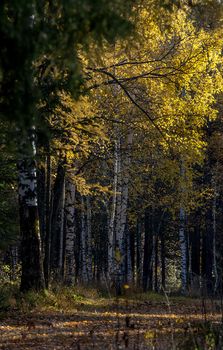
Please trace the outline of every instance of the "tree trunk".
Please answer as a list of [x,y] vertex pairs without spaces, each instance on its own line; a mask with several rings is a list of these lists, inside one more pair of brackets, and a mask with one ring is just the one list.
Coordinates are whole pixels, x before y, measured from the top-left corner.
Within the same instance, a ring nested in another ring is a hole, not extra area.
[[82,203],[81,210],[81,239],[80,244],[81,250],[80,248],[81,256],[81,278],[83,283],[86,284],[87,284],[88,280],[87,269],[87,231],[86,222],[85,209],[86,211],[84,198],[85,197],[81,196],[81,205]]
[[118,160],[118,182],[117,180],[118,185],[117,190],[118,190],[117,199],[116,216],[117,214],[116,229],[116,290],[117,294],[121,294],[121,285],[124,281],[124,274],[123,276],[124,268],[124,257],[125,259],[124,252],[125,252],[124,245],[125,241],[124,236],[125,238],[125,232],[127,221],[128,196],[129,186],[129,174],[131,149],[133,138],[133,134],[131,130],[128,134],[125,153],[122,158],[121,152],[117,152]]
[[181,201],[179,217],[179,239],[181,258],[181,291],[184,295],[185,294],[187,290],[187,284],[188,279],[187,270],[188,266],[187,257],[187,243],[185,230],[186,216],[185,209],[183,204],[185,195],[185,188],[184,184],[185,176],[185,166],[183,161],[181,161],[180,168],[180,179],[182,184],[180,189],[181,193]]
[[88,281],[91,282],[93,277],[92,272],[92,230],[91,223],[92,219],[91,214],[91,205],[89,196],[87,196],[86,199],[86,221],[87,239],[87,269]]
[[61,222],[61,210],[62,198],[64,186],[65,170],[62,162],[60,162],[58,166],[57,173],[53,189],[52,207],[51,224],[51,235],[50,233],[51,238],[50,261],[50,267],[54,272],[58,273],[59,253],[60,246]]
[[139,287],[143,286],[143,275],[144,257],[144,251],[145,233],[144,226],[142,223],[141,217],[140,219],[139,217],[137,221],[136,236],[136,262],[137,282],[137,286]]
[[202,270],[203,284],[203,288],[205,288],[204,292],[206,292],[209,294],[213,292],[213,278],[212,274],[213,268],[213,226],[211,202],[210,205],[207,209],[205,216],[205,230],[203,234],[202,241]]
[[64,261],[63,262],[64,256],[64,237],[65,229],[64,225],[65,217],[65,179],[64,177],[63,181],[61,197],[61,204],[60,215],[60,219],[58,227],[59,231],[59,250],[58,269],[58,276],[59,280],[62,280],[63,275],[63,271]]
[[126,272],[125,270],[126,281],[129,285],[130,284],[132,283],[132,279],[133,275],[131,254],[130,239],[130,233],[128,225],[127,224],[126,233],[126,254],[125,252],[126,259]]
[[118,167],[118,153],[119,151],[118,146],[120,149],[120,144],[116,141],[115,140],[114,161],[114,171],[113,188],[112,205],[108,231],[108,272],[107,277],[110,281],[111,280],[114,273],[115,266],[114,268],[114,240],[115,220],[116,209],[117,199],[117,187]]
[[37,190],[36,166],[35,157],[36,153],[35,140],[35,129],[33,128],[30,138],[27,138],[23,145],[21,145],[21,154],[28,150],[29,154],[27,154],[18,162],[19,182],[19,206],[21,238],[21,250],[22,270],[21,283],[20,287],[21,291],[27,291],[31,289],[38,290],[45,289],[44,280],[42,259],[41,250],[41,242],[38,211]]
[[152,262],[153,242],[153,233],[152,216],[149,208],[148,207],[145,211],[144,226],[145,224],[145,234],[144,249],[143,270],[143,290],[146,291],[149,289],[151,290],[152,288]]
[[190,233],[190,272],[191,276],[190,281],[192,289],[198,291],[200,290],[200,277],[201,267],[200,260],[201,256],[200,251],[200,216],[200,212],[196,213],[194,219],[196,223]]
[[41,250],[44,251],[44,246],[46,227],[45,207],[45,194],[46,196],[45,189],[45,176],[46,178],[45,167],[43,166],[37,168],[37,194],[38,208],[40,227],[40,232],[42,245]]
[[46,160],[46,193],[45,200],[46,198],[45,211],[45,220],[46,224],[45,239],[45,246],[44,267],[44,272],[46,287],[47,289],[49,286],[49,281],[50,261],[50,257],[51,237],[51,216],[52,212],[51,207],[51,160],[50,151],[48,147],[48,150]]
[[[122,272],[123,258],[123,254],[122,250],[123,246],[122,225],[121,221],[122,199],[122,177],[121,170],[122,164],[121,159],[120,138],[117,141],[117,194],[116,215],[115,239],[114,250],[114,255],[115,259],[114,263],[115,281],[116,294],[119,295],[121,294]],[[125,213],[122,213],[122,218],[124,214]]]
[[181,207],[180,210],[180,220],[179,237],[181,256],[181,289],[182,293],[185,293],[187,289],[187,245],[185,231],[185,211],[183,207]]
[[165,290],[166,286],[166,257],[165,240],[165,228],[163,228],[160,236],[161,240],[161,282],[163,290]]
[[65,255],[65,282],[67,285],[71,285],[74,283],[75,275],[75,239],[76,241],[75,232],[75,187],[71,179],[68,178],[67,181],[65,209],[66,213],[66,232]]
[[213,228],[213,267],[214,285],[214,293],[216,293],[218,285],[218,273],[217,266],[216,247],[216,206],[217,194],[216,185],[214,179],[213,179],[214,197],[213,196],[212,210]]
[[159,249],[159,243],[158,234],[157,232],[155,236],[154,239],[155,237],[154,252],[154,256],[155,254],[154,259],[154,289],[157,293],[158,291],[158,271],[159,255],[158,257],[159,253],[158,251]]

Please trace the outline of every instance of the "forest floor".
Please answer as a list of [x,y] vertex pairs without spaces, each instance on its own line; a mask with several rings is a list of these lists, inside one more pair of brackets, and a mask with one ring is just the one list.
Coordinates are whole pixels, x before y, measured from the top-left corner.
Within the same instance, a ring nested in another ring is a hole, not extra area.
[[223,349],[222,340],[222,315],[219,301],[194,299],[182,297],[169,298],[164,296],[152,294],[143,294],[133,298],[129,296],[124,298],[102,298],[98,296],[84,297],[75,294],[71,302],[67,299],[66,304],[57,302],[55,298],[51,297],[51,302],[44,305],[33,300],[31,295],[27,308],[27,300],[18,308],[14,299],[10,300],[11,308],[0,313],[0,349],[11,350],[24,349],[52,350],[61,349],[75,349],[79,350],[94,349],[104,350],[127,349],[137,350],[150,349],[164,350],[173,349],[197,350],[202,349],[212,350],[217,349]]

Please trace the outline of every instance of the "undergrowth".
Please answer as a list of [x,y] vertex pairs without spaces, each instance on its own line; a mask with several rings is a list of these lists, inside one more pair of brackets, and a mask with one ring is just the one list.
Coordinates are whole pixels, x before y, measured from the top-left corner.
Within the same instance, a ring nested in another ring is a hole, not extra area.
[[25,312],[30,311],[35,309],[48,310],[59,310],[68,311],[79,306],[84,306],[89,305],[95,303],[99,300],[99,293],[95,289],[80,287],[53,287],[49,290],[45,290],[40,292],[32,291],[25,293],[21,293],[19,290],[19,286],[15,284],[5,284],[0,287],[0,312],[4,312],[11,311],[16,309]]
[[[181,296],[169,296],[152,292],[144,293],[141,291],[135,291],[128,287],[123,287],[123,295],[118,298],[110,294],[106,294],[104,290],[101,290],[95,287],[78,286],[70,287],[65,287],[59,284],[51,286],[50,290],[45,290],[41,292],[30,291],[22,294],[19,290],[19,284],[15,281],[6,281],[0,285],[0,317],[4,318],[7,313],[12,314],[17,311],[22,314],[33,312],[49,311],[61,311],[67,313],[80,310],[86,311],[99,310],[108,310],[112,307],[119,312],[126,312],[129,306],[135,310],[139,309],[141,304],[145,303],[147,308],[151,304],[155,308],[168,302],[170,305],[169,311],[171,312],[171,305],[177,304],[181,304],[185,306],[189,303],[194,306],[199,300]],[[192,324],[186,323],[182,324],[182,332],[184,332],[184,336],[177,336],[175,349],[188,350],[201,350],[205,349],[212,350],[219,350],[223,348],[223,332],[222,325],[206,322],[196,323]],[[145,334],[149,337],[149,341],[155,341],[154,332],[149,331]],[[174,333],[174,328],[172,324],[173,330]]]

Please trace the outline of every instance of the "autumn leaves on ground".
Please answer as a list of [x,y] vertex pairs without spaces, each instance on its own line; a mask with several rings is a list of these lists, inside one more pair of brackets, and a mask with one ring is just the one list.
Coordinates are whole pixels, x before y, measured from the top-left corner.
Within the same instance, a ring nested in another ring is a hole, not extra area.
[[80,288],[78,289],[65,289],[41,294],[29,293],[23,297],[13,294],[11,290],[5,297],[5,304],[1,301],[5,308],[1,313],[0,332],[0,349],[112,349],[192,349],[196,350],[205,349],[222,349],[221,330],[222,315],[221,310],[221,302],[218,300],[168,296],[151,293],[141,294],[125,290],[123,297],[117,298],[109,296],[103,297],[97,290]]

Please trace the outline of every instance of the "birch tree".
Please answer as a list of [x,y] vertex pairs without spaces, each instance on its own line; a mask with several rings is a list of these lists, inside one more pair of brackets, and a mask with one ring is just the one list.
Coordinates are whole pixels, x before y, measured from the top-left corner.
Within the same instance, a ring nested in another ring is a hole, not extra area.
[[180,215],[179,213],[180,220],[179,237],[181,256],[181,287],[182,293],[185,293],[187,289],[187,245],[185,231],[185,209],[182,207],[180,207]]
[[87,284],[88,282],[87,260],[87,226],[85,212],[86,208],[85,207],[85,201],[83,196],[81,196],[81,225],[80,244],[80,261],[81,279],[84,284]]
[[93,277],[92,264],[92,212],[90,196],[88,195],[86,198],[86,218],[87,236],[87,270],[88,278],[89,282],[91,282]]
[[115,229],[115,218],[116,214],[117,198],[117,192],[118,170],[119,162],[118,155],[120,158],[120,140],[115,140],[114,143],[114,167],[113,182],[113,186],[112,203],[110,217],[108,229],[108,276],[107,274],[108,279],[111,279],[113,275],[115,266],[114,265],[114,253],[115,235],[114,237]]
[[66,222],[66,230],[65,253],[65,283],[69,285],[73,285],[75,276],[75,245],[76,241],[75,228],[75,186],[71,178],[67,176],[66,183],[66,198],[65,202]]
[[43,262],[42,263],[41,243],[38,212],[37,192],[36,163],[35,156],[36,156],[35,133],[35,129],[33,126],[29,136],[24,136],[27,138],[20,145],[20,158],[18,162],[19,182],[19,209],[20,217],[21,239],[21,246],[22,252],[21,256],[22,262],[21,291],[26,291],[32,288],[36,290],[40,290],[44,288]]
[[[131,26],[128,18],[131,8],[131,2],[126,2],[124,7],[122,1],[109,1],[105,2],[100,0],[94,2],[86,0],[77,3],[64,1],[59,2],[32,0],[28,2],[14,0],[0,2],[0,36],[2,40],[2,53],[0,61],[0,94],[1,104],[0,119],[13,121],[23,131],[35,124],[37,126],[41,125],[41,118],[38,112],[38,107],[44,102],[49,101],[48,106],[58,102],[57,93],[65,90],[77,98],[82,92],[82,71],[79,56],[79,48],[82,47],[85,52],[88,43],[93,41],[98,42],[105,40],[112,41],[118,36],[127,34]],[[36,271],[30,255],[33,249],[33,258],[39,254],[39,221],[37,211],[37,205],[35,196],[27,193],[34,193],[35,183],[35,169],[32,159],[25,158],[25,149],[24,156],[20,156],[20,160],[18,165],[19,173],[21,231],[24,242],[24,253],[28,254],[23,263],[22,281],[21,288],[26,289],[43,287],[40,264],[36,260]],[[27,147],[31,149],[29,141],[25,140]],[[28,184],[28,177],[30,177],[30,184]],[[31,263],[29,271],[27,265]],[[29,220],[24,220],[29,217],[33,219]],[[60,25],[54,25],[59,21]]]
[[123,265],[125,257],[125,251],[124,247],[125,241],[125,233],[127,222],[128,196],[129,192],[130,168],[131,152],[131,148],[133,140],[133,132],[130,130],[128,133],[126,143],[125,145],[126,149],[124,154],[121,154],[121,148],[117,154],[117,158],[118,164],[117,171],[118,169],[117,184],[117,199],[116,216],[115,255],[115,261],[116,265],[115,269],[116,277],[116,285],[117,293],[119,294],[121,290],[121,285],[124,281],[123,276],[124,272]]

